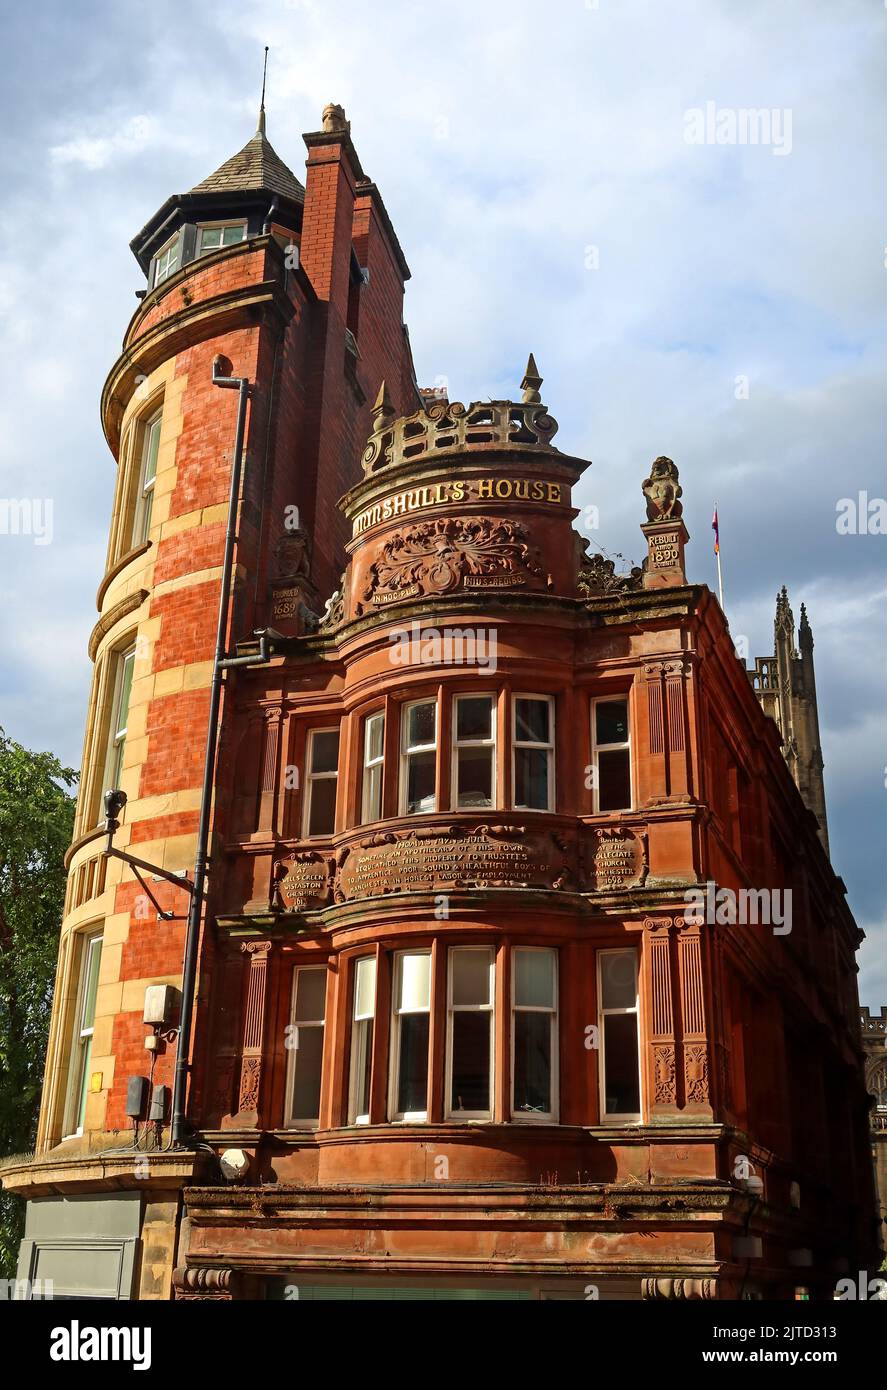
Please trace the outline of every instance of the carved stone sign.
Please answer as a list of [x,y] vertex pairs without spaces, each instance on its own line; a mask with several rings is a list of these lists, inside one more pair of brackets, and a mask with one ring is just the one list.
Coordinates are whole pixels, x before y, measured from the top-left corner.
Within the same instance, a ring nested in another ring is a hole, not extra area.
[[571,868],[563,863],[565,842],[550,835],[525,836],[520,827],[480,826],[467,833],[459,827],[381,834],[360,842],[341,856],[336,888],[337,900],[361,898],[396,892],[418,891],[452,887],[525,887],[564,888],[572,878]]
[[286,911],[300,912],[327,905],[331,891],[331,862],[314,853],[294,856],[276,865],[277,895]]
[[647,872],[645,835],[639,837],[628,831],[607,828],[597,830],[593,866],[593,882],[596,891],[611,891],[631,886],[640,886],[643,882]]
[[359,513],[353,521],[353,535],[357,536],[378,523],[405,516],[415,511],[453,503],[464,503],[470,506],[484,505],[493,502],[517,501],[559,506],[565,501],[565,488],[561,483],[523,477],[503,476],[474,479],[446,479],[404,490],[390,496]]

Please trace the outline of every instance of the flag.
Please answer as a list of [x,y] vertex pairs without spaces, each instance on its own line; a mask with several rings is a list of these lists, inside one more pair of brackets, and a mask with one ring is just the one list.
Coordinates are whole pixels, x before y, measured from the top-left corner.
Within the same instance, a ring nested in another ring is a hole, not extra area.
[[713,516],[711,525],[715,535],[714,542],[714,551],[715,555],[719,555],[719,530],[717,504],[715,504]]

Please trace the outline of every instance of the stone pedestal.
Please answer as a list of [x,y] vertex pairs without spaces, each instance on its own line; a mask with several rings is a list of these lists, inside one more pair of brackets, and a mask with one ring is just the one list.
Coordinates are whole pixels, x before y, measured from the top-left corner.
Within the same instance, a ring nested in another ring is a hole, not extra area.
[[685,585],[684,548],[690,538],[682,518],[673,518],[642,523],[641,527],[648,544],[648,555],[644,571],[643,586],[648,589]]

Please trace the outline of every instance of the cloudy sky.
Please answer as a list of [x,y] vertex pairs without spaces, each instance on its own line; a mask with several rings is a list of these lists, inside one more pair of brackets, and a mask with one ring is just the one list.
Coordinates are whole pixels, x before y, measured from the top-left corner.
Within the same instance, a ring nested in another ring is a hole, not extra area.
[[[732,630],[755,655],[771,651],[775,592],[785,582],[796,614],[805,600],[814,632],[833,859],[868,939],[861,954],[863,1003],[887,1003],[887,915],[883,887],[887,746],[887,537],[836,531],[839,499],[887,496],[883,443],[887,234],[884,175],[887,7],[871,0],[583,0],[366,4],[366,0],[208,0],[204,3],[37,0],[5,9],[0,226],[0,412],[0,498],[52,499],[52,537],[0,536],[0,722],[12,737],[78,766],[90,668],[85,649],[104,561],[115,468],[99,429],[99,393],[143,283],[127,243],[169,193],[189,188],[245,143],[254,128],[264,43],[269,44],[268,137],[299,176],[305,159],[300,132],[317,129],[325,102],[343,103],[364,168],[379,183],[413,271],[406,308],[421,383],[446,379],[453,399],[513,396],[531,348],[545,378],[543,397],[560,422],[559,445],[594,460],[576,501],[600,508],[599,545],[640,561],[641,481],[655,455],[669,453],[682,472],[690,578],[713,583],[711,504],[719,501],[726,604]],[[731,143],[731,112],[772,111],[770,143]],[[708,112],[722,143],[692,143],[695,111]]]

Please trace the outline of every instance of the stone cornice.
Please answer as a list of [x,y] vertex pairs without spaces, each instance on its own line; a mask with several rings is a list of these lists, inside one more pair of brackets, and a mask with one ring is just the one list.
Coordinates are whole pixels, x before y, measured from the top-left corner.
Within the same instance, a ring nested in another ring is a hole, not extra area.
[[106,572],[99,586],[96,597],[96,607],[101,613],[102,603],[107,589],[116,577],[132,562],[147,552],[152,545],[152,541],[146,541],[132,548],[119,558],[117,562]]
[[144,589],[140,589],[122,599],[99,618],[90,636],[88,644],[88,652],[91,660],[95,660],[98,647],[102,639],[113,627],[120,620],[140,607],[149,596],[149,592]]

